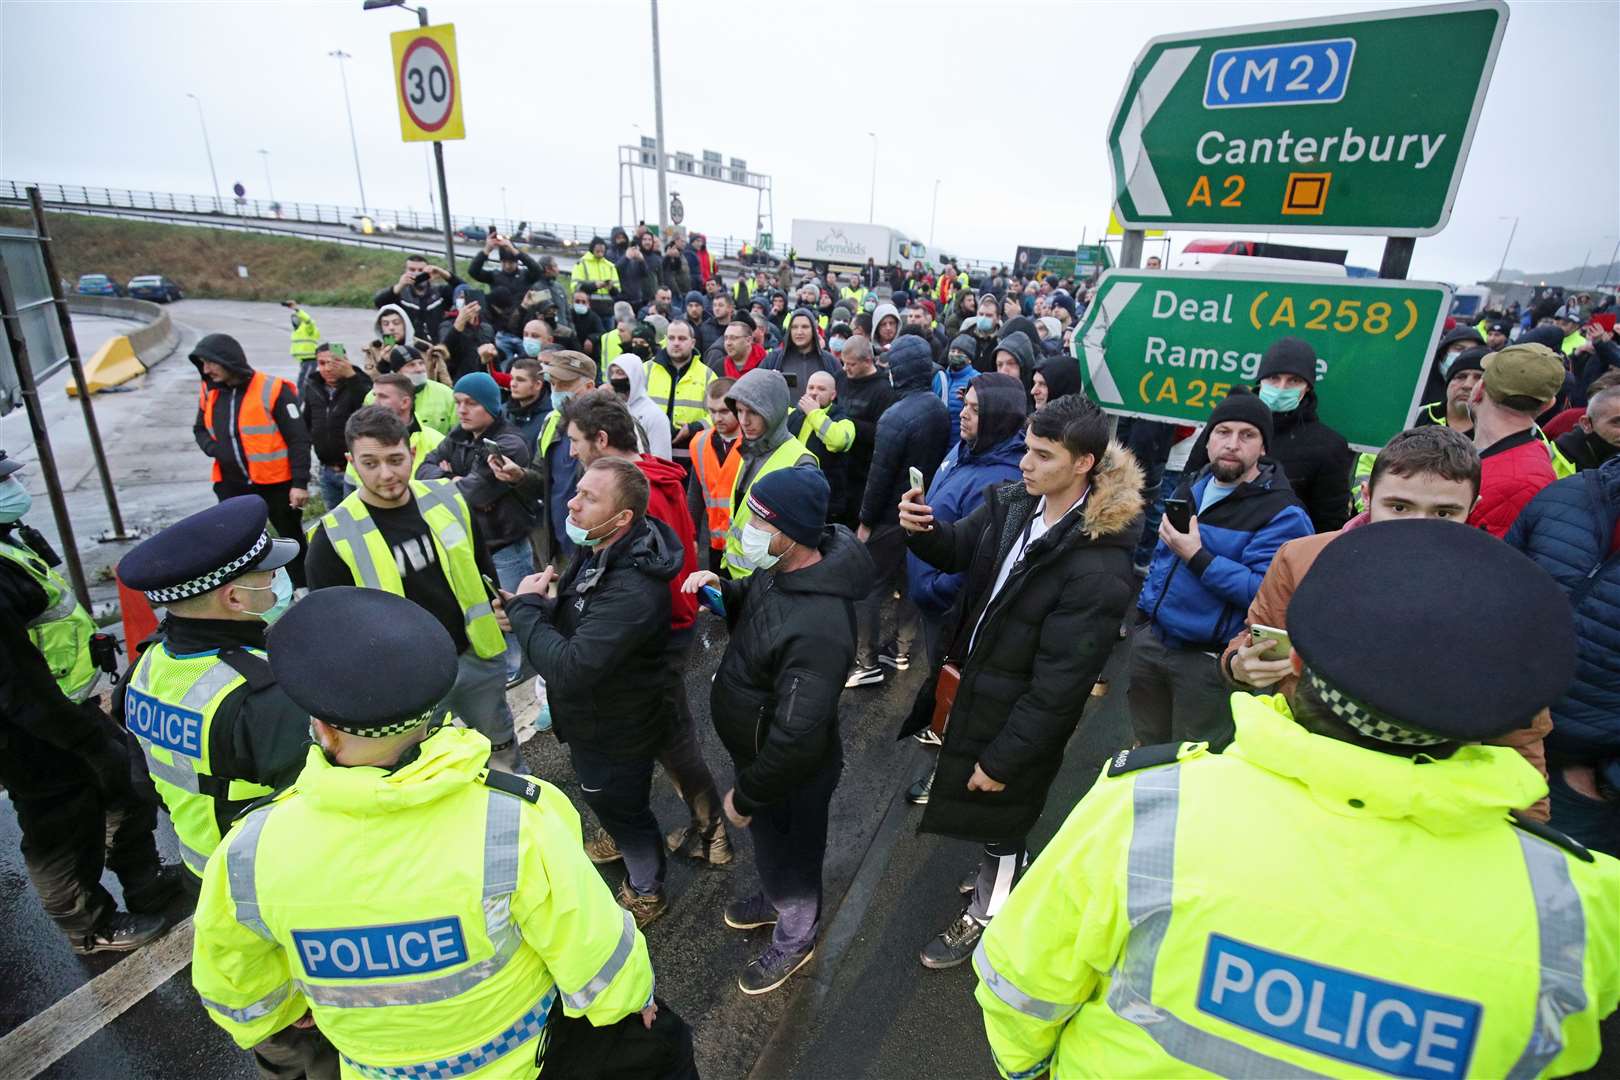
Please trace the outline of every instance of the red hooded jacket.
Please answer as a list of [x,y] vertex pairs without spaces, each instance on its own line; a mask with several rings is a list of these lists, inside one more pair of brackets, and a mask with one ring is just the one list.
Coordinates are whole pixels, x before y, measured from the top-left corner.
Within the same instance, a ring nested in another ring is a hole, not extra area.
[[670,583],[672,603],[671,629],[677,631],[689,628],[694,624],[697,607],[697,595],[682,592],[681,588],[687,577],[698,569],[695,551],[695,529],[686,498],[685,473],[678,464],[643,452],[636,463],[650,484],[648,515],[666,524],[676,533],[683,547],[682,570]]
[[1503,538],[1523,509],[1538,492],[1556,480],[1547,449],[1532,430],[1501,439],[1481,453],[1482,475],[1479,501],[1467,520],[1467,524],[1484,530],[1499,538]]

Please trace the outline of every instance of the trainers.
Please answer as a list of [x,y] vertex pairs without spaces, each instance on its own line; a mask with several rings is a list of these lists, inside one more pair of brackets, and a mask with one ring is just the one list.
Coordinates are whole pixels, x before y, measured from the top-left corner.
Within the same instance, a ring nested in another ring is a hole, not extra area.
[[698,829],[690,824],[678,827],[667,834],[666,843],[668,852],[715,866],[723,866],[732,862],[733,852],[723,823],[717,823],[712,834],[706,840]]
[[846,688],[882,684],[885,678],[885,674],[880,666],[858,666],[852,670],[846,681]]
[[740,930],[748,930],[776,924],[778,920],[777,913],[761,893],[756,893],[746,899],[733,901],[727,904],[724,910],[724,920],[727,926]]
[[158,938],[165,930],[165,920],[159,915],[115,912],[102,920],[95,930],[72,941],[73,951],[81,956],[102,952],[122,952],[134,950]]
[[177,863],[164,863],[149,877],[124,883],[124,893],[126,906],[132,914],[159,914],[166,908],[182,888],[184,875],[191,873]]
[[810,960],[814,954],[814,946],[809,947],[799,952],[788,952],[771,945],[758,957],[748,962],[739,974],[738,985],[745,994],[758,995],[767,993],[779,987],[796,971]]
[[879,650],[878,661],[880,665],[889,667],[899,671],[905,671],[909,669],[911,661],[909,653],[900,653],[895,646],[885,646]]
[[930,774],[915,781],[908,789],[906,795],[907,801],[914,805],[926,805],[929,801],[934,774]]
[[942,746],[943,741],[940,735],[936,734],[931,727],[925,727],[912,735],[913,739],[923,746],[931,746],[935,747]]
[[583,847],[592,864],[603,865],[622,860],[622,854],[612,836],[604,829],[598,828],[597,832]]
[[924,967],[935,970],[941,970],[958,966],[970,958],[986,926],[964,909],[961,915],[939,935],[930,941],[920,952],[919,959]]
[[635,920],[638,929],[643,929],[667,912],[668,904],[664,889],[648,894],[637,893],[626,879],[620,884],[617,895],[618,905],[630,912]]

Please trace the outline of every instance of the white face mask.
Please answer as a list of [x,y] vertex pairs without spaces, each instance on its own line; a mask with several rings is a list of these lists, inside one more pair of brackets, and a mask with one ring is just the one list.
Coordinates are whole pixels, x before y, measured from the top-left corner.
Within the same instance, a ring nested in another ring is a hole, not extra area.
[[770,545],[776,535],[747,522],[743,528],[740,540],[743,555],[750,565],[762,570],[768,570],[775,566],[781,556],[770,553]]
[[428,374],[424,371],[413,371],[406,374],[413,386],[418,388],[424,385],[428,378]]

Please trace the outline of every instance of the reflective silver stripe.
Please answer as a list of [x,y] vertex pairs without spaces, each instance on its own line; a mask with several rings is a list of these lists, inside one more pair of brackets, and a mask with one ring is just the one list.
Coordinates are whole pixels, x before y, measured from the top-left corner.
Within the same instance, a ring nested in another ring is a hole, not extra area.
[[994,968],[987,955],[982,936],[973,955],[974,968],[985,985],[1004,1003],[1015,1010],[1042,1022],[1059,1023],[1065,1021],[1080,1008],[1080,1003],[1066,1004],[1051,1002],[1028,995]]
[[277,425],[272,424],[268,425],[239,425],[239,433],[245,435],[273,435],[278,433],[279,429]]
[[375,523],[368,514],[356,516],[352,509],[339,508],[322,519],[322,526],[326,531],[329,539],[335,546],[340,540],[349,544],[360,575],[362,587],[381,590],[383,586],[366,543],[366,537],[369,533],[378,531]]
[[250,453],[246,456],[250,462],[265,462],[288,459],[288,453],[286,449],[282,449],[273,452],[256,454]]
[[1119,1017],[1142,1028],[1171,1057],[1222,1076],[1321,1076],[1293,1063],[1282,1061],[1198,1028],[1152,1001],[1152,982],[1156,961],[1172,918],[1176,828],[1179,809],[1180,764],[1140,774],[1133,787],[1133,826],[1127,861],[1127,913],[1131,928],[1122,960],[1113,973],[1107,1004]]
[[1562,1023],[1566,1017],[1584,1011],[1589,1004],[1583,986],[1586,936],[1584,913],[1580,896],[1571,879],[1566,854],[1556,846],[1520,831],[1518,837],[1535,901],[1539,941],[1540,984],[1534,1021],[1527,1045],[1508,1076],[1512,1080],[1521,1080],[1541,1075],[1563,1049]]
[[729,500],[722,498],[714,498],[705,494],[704,501],[707,509],[729,509]]
[[630,957],[636,938],[636,928],[633,916],[627,910],[624,914],[624,929],[613,952],[596,974],[579,990],[573,993],[563,992],[562,997],[565,1004],[579,1011],[587,1010],[603,990],[607,988],[622,969]]
[[298,988],[313,1003],[338,1007],[363,1008],[426,1004],[458,996],[497,974],[510,960],[522,943],[521,930],[510,919],[511,896],[517,887],[522,803],[520,799],[492,790],[488,792],[484,840],[483,903],[486,933],[495,948],[490,957],[452,974],[417,981],[376,983],[360,986],[338,986],[297,981]]
[[207,1008],[235,1022],[243,1024],[250,1023],[268,1015],[290,998],[294,986],[290,981],[282,984],[268,994],[242,1009],[234,1009],[199,995],[202,1002]]
[[817,433],[824,441],[832,429],[834,421],[828,415],[824,414],[821,421],[816,426]]
[[443,505],[465,528],[467,521],[461,511],[458,498],[458,491],[453,480],[445,480],[427,485],[428,490],[417,494],[418,509],[424,515],[431,509]]
[[261,380],[261,386],[260,393],[262,406],[266,414],[270,414],[273,409],[273,402],[280,382],[277,378],[266,375]]
[[[136,738],[141,747],[151,776],[191,794],[200,794],[196,758],[170,750],[172,761],[164,761],[155,756],[156,745],[137,734]],[[184,709],[201,713],[212,699],[243,677],[223,661],[217,661],[198,677],[175,704]],[[152,664],[142,661],[130,686],[140,693],[151,696],[150,683]]]
[[465,614],[465,623],[470,627],[479,618],[493,615],[493,608],[491,602],[485,601],[468,608]]
[[266,807],[249,814],[243,822],[240,832],[227,840],[226,857],[228,890],[236,909],[236,921],[268,941],[275,940],[261,917],[256,887],[256,856],[261,833],[272,807]]
[[[443,1080],[464,1075],[487,1066],[544,1034],[549,1013],[556,1000],[556,991],[553,987],[525,1014],[496,1036],[477,1047],[448,1058],[404,1066],[377,1066],[360,1063],[343,1054],[343,1061],[366,1080]],[[528,1066],[531,1073],[534,1067],[532,1061]]]
[[72,615],[78,606],[77,600],[70,588],[64,588],[60,598],[56,604],[31,620],[27,624],[29,628],[34,628],[46,623],[54,622],[67,618]]
[[193,759],[185,755],[176,754],[174,763],[165,762],[154,755],[154,745],[148,740],[137,736],[137,740],[141,745],[149,773],[154,780],[161,781],[191,794],[200,794],[199,782]]
[[189,846],[177,837],[180,855],[183,863],[199,877],[203,875],[207,864],[208,858],[207,854],[199,852]]
[[700,409],[704,410],[706,415],[706,403],[702,400],[698,400],[674,398],[674,406],[677,408],[687,408]]

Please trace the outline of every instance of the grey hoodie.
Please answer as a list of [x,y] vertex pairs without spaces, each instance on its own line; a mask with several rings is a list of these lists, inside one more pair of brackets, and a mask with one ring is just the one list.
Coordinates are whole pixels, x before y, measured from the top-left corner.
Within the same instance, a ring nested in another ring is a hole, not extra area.
[[[766,459],[792,437],[786,423],[790,405],[790,395],[785,379],[779,372],[756,367],[739,378],[726,398],[728,404],[741,403],[764,418],[767,426],[764,434],[757,440],[743,437],[740,448],[743,466],[735,491],[744,493]],[[815,456],[807,452],[801,457],[800,462],[816,463]]]
[[647,394],[647,378],[645,362],[629,353],[622,353],[609,362],[609,369],[616,366],[622,370],[629,382],[630,389],[625,405],[642,431],[645,451],[659,458],[672,459],[672,431],[669,418]]
[[[901,322],[898,310],[892,303],[885,302],[878,305],[874,310],[872,316],[872,343],[875,351],[881,352],[892,346],[898,338]],[[896,321],[896,337],[886,345],[878,345],[878,328],[881,322],[886,317],[893,317]]]

